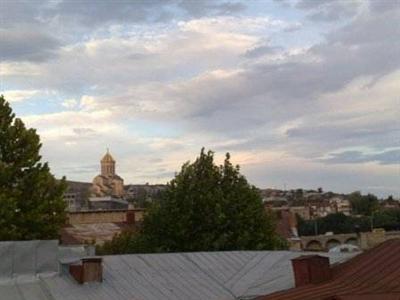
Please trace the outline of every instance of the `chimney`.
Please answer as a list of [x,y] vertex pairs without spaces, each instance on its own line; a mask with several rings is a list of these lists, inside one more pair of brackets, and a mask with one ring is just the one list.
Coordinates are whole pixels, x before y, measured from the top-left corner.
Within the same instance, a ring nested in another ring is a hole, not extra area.
[[70,265],[69,267],[69,271],[72,277],[80,284],[91,282],[102,282],[102,258],[98,257],[94,257],[90,258],[82,258],[79,263]]
[[126,215],[126,223],[129,224],[135,224],[135,211],[133,210],[127,210]]
[[295,279],[295,286],[298,287],[308,284],[314,284],[329,280],[333,277],[332,276],[329,262],[329,258],[323,256],[315,255],[308,255],[302,256],[292,259],[292,263],[293,271]]

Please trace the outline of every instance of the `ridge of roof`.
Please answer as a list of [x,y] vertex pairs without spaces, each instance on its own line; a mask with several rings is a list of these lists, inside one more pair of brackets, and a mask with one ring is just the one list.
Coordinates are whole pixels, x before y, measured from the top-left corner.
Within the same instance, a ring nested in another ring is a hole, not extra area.
[[[393,298],[400,299],[400,239],[391,239],[357,256],[342,264],[332,267],[333,273],[333,277],[330,281],[317,284],[311,284],[275,293],[257,298],[264,300],[314,299],[367,299],[368,295],[385,295],[384,299],[399,294],[399,298]],[[364,298],[358,296],[362,294]],[[378,300],[384,298],[374,298]]]

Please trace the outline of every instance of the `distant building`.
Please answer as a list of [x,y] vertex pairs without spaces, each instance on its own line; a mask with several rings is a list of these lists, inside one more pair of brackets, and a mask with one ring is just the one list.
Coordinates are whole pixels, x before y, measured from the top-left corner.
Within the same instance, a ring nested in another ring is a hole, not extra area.
[[342,213],[348,216],[351,215],[351,206],[350,201],[341,197],[331,197],[333,198],[316,201],[315,200],[310,203],[311,215],[313,218],[324,217],[330,214],[335,213]]
[[350,216],[351,214],[351,204],[349,200],[342,198],[338,197],[334,197],[329,200],[330,204],[334,209],[336,213],[342,213],[346,215],[346,216]]
[[136,230],[138,225],[142,222],[144,210],[136,209],[123,210],[120,209],[116,210],[91,210],[76,212],[68,212],[68,218],[67,225],[62,228],[60,232],[60,240],[63,245],[80,244],[88,244],[95,243],[96,245],[100,245],[107,241],[110,241],[115,235],[127,230],[132,231]]
[[89,200],[89,209],[94,210],[106,210],[123,209],[127,209],[129,205],[129,204],[126,200],[122,198],[118,198],[111,196],[106,196],[102,197],[90,197]]
[[90,189],[92,185],[91,183],[71,181],[67,181],[67,189],[64,195],[64,200],[67,204],[67,211],[77,211],[84,210],[88,208],[88,202],[90,194]]
[[272,207],[276,207],[287,206],[288,204],[288,202],[287,198],[283,197],[275,196],[270,196],[268,197],[264,197],[262,198],[264,205],[270,206]]
[[125,193],[124,182],[122,178],[116,174],[115,169],[116,162],[107,149],[107,152],[101,160],[101,174],[94,178],[92,183],[71,181],[67,181],[67,190],[64,194],[64,199],[67,204],[67,210],[71,212],[87,210],[92,210],[123,209],[128,209],[128,203],[124,198]]
[[142,198],[157,198],[161,193],[163,191],[166,189],[166,185],[161,184],[157,184],[153,185],[147,183],[145,184],[134,184],[126,185],[125,188],[125,197],[130,200],[134,200]]
[[310,220],[311,218],[310,212],[310,208],[307,206],[291,206],[290,209],[290,211],[296,215],[298,215],[304,220]]
[[123,198],[124,194],[124,182],[122,178],[116,174],[115,169],[116,162],[107,149],[107,152],[101,160],[101,174],[97,176],[93,179],[93,184],[91,189],[91,193],[93,197],[101,197],[110,196],[118,198]]
[[388,199],[386,199],[380,202],[381,207],[385,209],[399,209],[400,207],[400,201],[395,199],[394,200],[392,196],[389,196]]

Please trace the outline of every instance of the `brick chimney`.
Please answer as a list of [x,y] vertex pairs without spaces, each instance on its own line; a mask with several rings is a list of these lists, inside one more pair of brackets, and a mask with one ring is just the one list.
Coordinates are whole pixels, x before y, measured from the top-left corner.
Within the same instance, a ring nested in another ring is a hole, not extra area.
[[134,210],[127,210],[126,213],[126,222],[127,224],[131,224],[131,225],[135,224],[136,221],[135,212]]
[[293,271],[295,279],[295,286],[298,287],[308,284],[313,284],[318,283],[329,280],[333,277],[332,276],[329,262],[329,258],[323,256],[315,255],[307,255],[305,256],[301,256],[297,258],[292,259],[292,263]]
[[102,258],[98,257],[91,258],[82,258],[79,263],[70,265],[69,267],[69,271],[72,277],[80,284],[91,282],[102,282]]

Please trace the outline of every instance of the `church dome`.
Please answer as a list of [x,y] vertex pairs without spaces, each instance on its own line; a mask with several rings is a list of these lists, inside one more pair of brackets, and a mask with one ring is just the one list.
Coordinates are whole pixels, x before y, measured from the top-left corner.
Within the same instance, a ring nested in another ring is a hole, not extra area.
[[115,161],[113,157],[111,155],[107,149],[107,152],[102,159],[101,162],[112,162],[114,163]]

